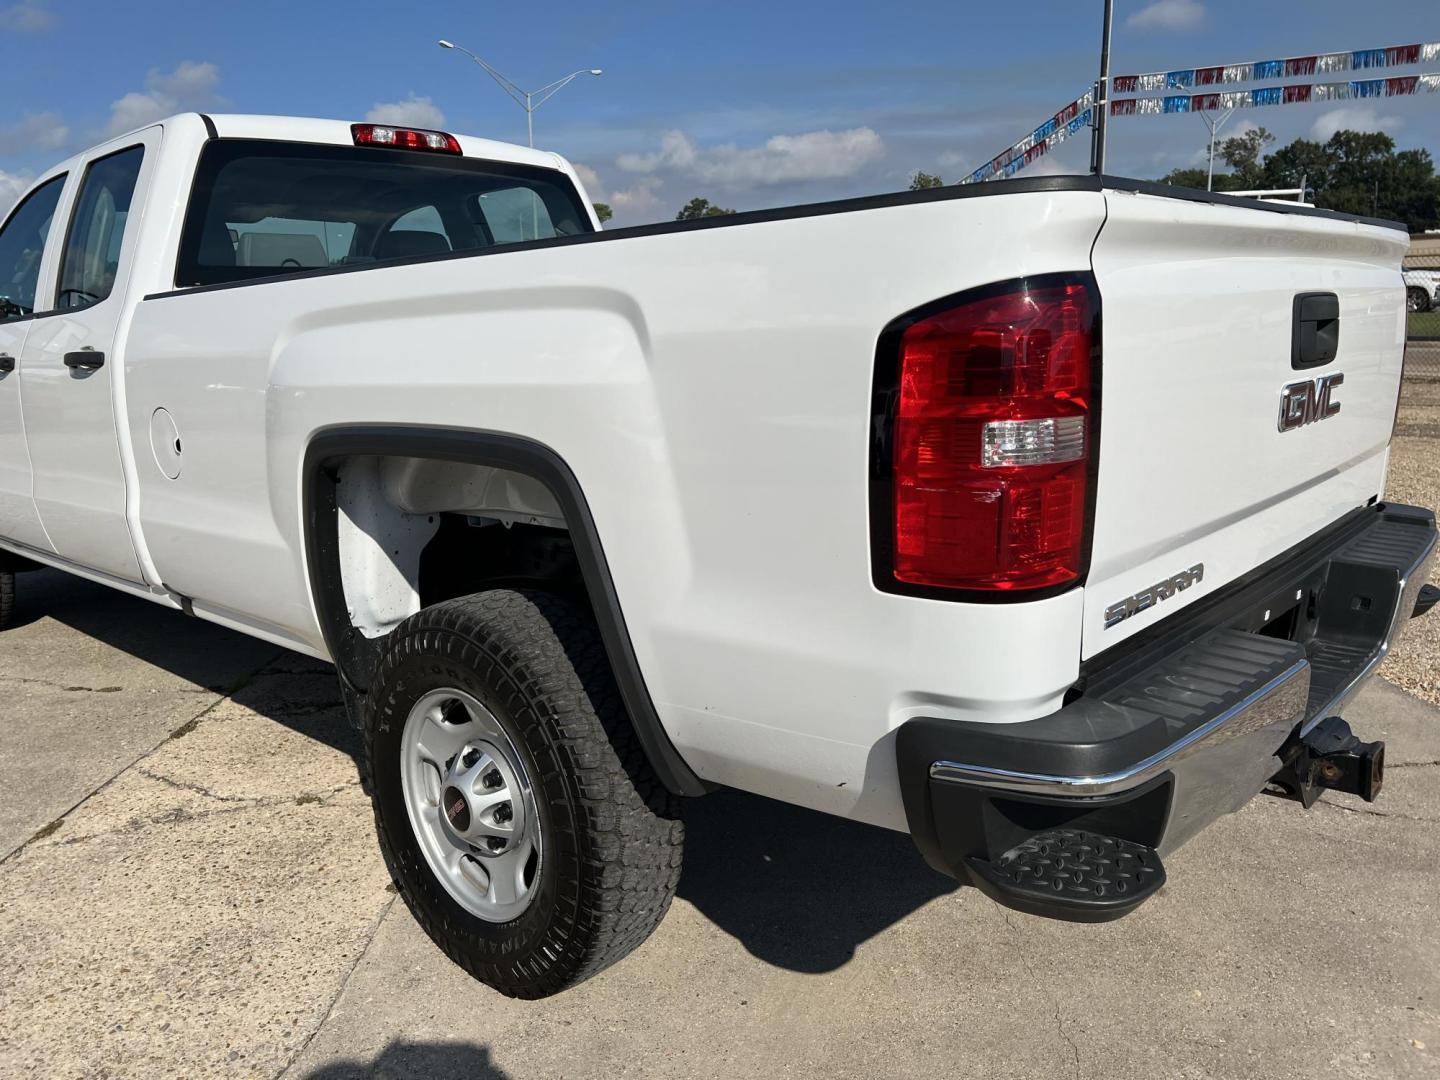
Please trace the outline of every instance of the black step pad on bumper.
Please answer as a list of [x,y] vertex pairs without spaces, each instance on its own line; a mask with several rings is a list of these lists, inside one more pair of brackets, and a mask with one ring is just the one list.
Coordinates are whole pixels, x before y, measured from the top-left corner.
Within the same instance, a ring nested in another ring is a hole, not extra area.
[[1032,914],[1075,921],[1104,921],[1124,916],[1158,890],[1165,883],[1165,872],[1157,852],[1145,846],[1080,830],[1058,829],[1037,834],[1001,855],[994,862],[974,857],[967,860],[977,886],[1001,904]]
[[1313,667],[1307,724],[1340,712],[1342,706],[1393,647],[1406,623],[1414,614],[1425,585],[1427,560],[1435,537],[1433,522],[1427,511],[1402,513],[1413,508],[1395,507],[1382,514],[1373,526],[1347,542],[1330,560],[1314,635],[1307,643],[1307,652]]

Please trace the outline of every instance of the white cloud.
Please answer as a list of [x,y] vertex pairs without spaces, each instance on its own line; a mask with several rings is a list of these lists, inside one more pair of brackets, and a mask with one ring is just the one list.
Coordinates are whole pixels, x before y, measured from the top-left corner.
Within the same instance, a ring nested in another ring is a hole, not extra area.
[[41,0],[21,0],[23,1],[0,9],[0,31],[16,33],[37,33],[45,31],[53,27],[57,21],[56,17]]
[[1076,173],[1077,169],[1063,164],[1058,158],[1047,155],[1041,158],[1025,169],[1021,175],[1026,176],[1047,176],[1070,175]]
[[1328,111],[1318,117],[1312,126],[1311,133],[1313,138],[1320,141],[1326,141],[1338,131],[1345,130],[1364,132],[1392,131],[1403,125],[1400,117],[1393,115],[1381,115],[1374,106],[1360,105],[1347,105]]
[[5,214],[28,188],[33,179],[29,175],[12,173],[0,169],[0,215]]
[[1204,4],[1194,0],[1156,0],[1130,16],[1125,23],[1127,28],[1141,30],[1166,30],[1179,31],[1195,29],[1204,24],[1206,12]]
[[674,130],[664,133],[659,151],[648,154],[625,154],[616,161],[626,171],[647,174],[661,170],[672,171],[701,182],[744,186],[835,179],[851,176],[884,155],[884,143],[873,129],[864,127],[838,132],[826,130],[793,135],[774,135],[761,147],[741,148],[731,144],[701,148],[683,131]]
[[445,119],[443,112],[429,96],[418,96],[412,91],[405,100],[389,103],[376,103],[366,114],[366,121],[374,123],[410,125],[424,128],[439,129],[444,127]]
[[656,208],[661,203],[657,193],[663,185],[661,180],[654,176],[646,176],[641,178],[629,189],[614,191],[609,201],[614,212],[626,211],[636,214],[644,214]]
[[595,200],[604,201],[603,186],[599,176],[593,168],[578,162],[572,162],[571,164],[588,195]]
[[210,62],[183,61],[169,74],[154,68],[147,74],[145,91],[132,91],[111,104],[111,116],[107,126],[107,134],[115,135],[141,127],[178,112],[209,107],[220,100],[216,93],[219,82],[218,68]]
[[56,111],[27,115],[13,125],[0,127],[0,154],[17,155],[28,151],[41,150],[53,151],[66,146],[69,140],[70,132],[62,117]]

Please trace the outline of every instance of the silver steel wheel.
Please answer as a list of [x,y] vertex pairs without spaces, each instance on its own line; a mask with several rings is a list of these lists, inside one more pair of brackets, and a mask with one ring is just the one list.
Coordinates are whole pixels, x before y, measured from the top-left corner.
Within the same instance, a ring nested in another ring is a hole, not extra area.
[[473,696],[457,689],[440,689],[424,695],[409,712],[401,739],[401,774],[403,794],[410,822],[430,869],[457,903],[481,919],[498,923],[513,920],[527,908],[538,885],[542,852],[540,821],[532,789],[518,750],[494,715]]

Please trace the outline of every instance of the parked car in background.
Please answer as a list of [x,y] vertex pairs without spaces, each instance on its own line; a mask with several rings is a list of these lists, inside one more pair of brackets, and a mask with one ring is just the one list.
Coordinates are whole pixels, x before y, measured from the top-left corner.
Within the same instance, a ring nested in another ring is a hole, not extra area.
[[1415,268],[1408,268],[1403,271],[1403,278],[1406,289],[1406,309],[1412,313],[1427,312],[1440,305],[1440,269],[1435,270]]
[[[681,874],[683,800],[726,786],[910,834],[929,863],[1015,909],[1078,922],[1117,918],[1157,895],[1168,853],[1264,789],[1309,806],[1328,787],[1374,799],[1383,783],[1383,745],[1354,735],[1339,714],[1434,591],[1422,590],[1437,540],[1432,512],[1382,501],[1403,364],[1405,232],[1393,223],[1107,177],[1054,175],[603,231],[573,168],[554,154],[434,131],[323,120],[187,114],[108,141],[43,173],[0,230],[0,626],[13,616],[15,572],[41,563],[336,664],[390,874],[419,923],[458,964],[507,995],[543,997],[598,972],[639,945],[665,915]],[[1240,855],[1247,873],[1287,874]]]

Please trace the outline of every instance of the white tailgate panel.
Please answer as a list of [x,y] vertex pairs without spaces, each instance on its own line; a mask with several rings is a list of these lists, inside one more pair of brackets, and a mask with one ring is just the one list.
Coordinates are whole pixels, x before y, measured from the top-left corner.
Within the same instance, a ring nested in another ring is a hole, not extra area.
[[[1381,492],[1403,359],[1405,320],[1399,263],[1408,239],[1397,231],[1321,218],[1107,191],[1108,216],[1092,258],[1102,298],[1103,340],[1099,470],[1092,561],[1085,597],[1084,656],[1092,656],[1278,555]],[[1303,372],[1291,369],[1293,299],[1303,292],[1334,292],[1340,303],[1339,354],[1332,363]],[[1289,382],[1342,372],[1345,382],[1334,391],[1342,411],[1326,420],[1284,433],[1277,430],[1282,387]],[[1202,563],[1203,582],[1106,630],[1103,615],[1109,605]]]

